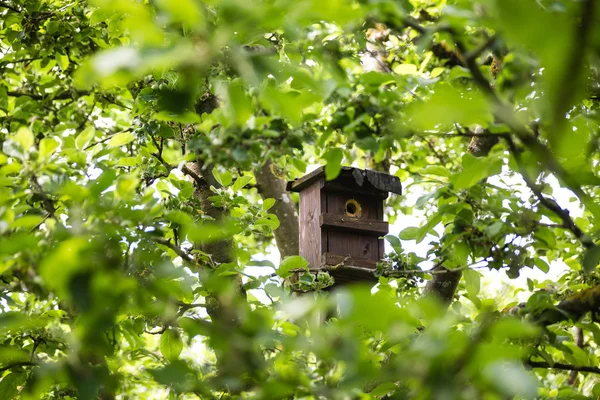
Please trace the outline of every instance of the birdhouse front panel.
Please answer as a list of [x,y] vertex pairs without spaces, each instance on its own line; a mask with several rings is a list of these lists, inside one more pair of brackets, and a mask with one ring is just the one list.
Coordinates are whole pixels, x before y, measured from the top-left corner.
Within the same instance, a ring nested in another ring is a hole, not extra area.
[[388,196],[388,192],[401,193],[399,178],[378,172],[345,167],[337,178],[331,181],[326,181],[321,168],[299,179],[288,183],[288,190],[300,192],[300,254],[309,261],[311,270],[317,270],[327,266],[338,283],[375,278],[372,273],[341,272],[340,265],[351,266],[375,270],[378,261],[384,257],[384,243],[382,237],[388,233],[388,224],[384,219],[384,199]]

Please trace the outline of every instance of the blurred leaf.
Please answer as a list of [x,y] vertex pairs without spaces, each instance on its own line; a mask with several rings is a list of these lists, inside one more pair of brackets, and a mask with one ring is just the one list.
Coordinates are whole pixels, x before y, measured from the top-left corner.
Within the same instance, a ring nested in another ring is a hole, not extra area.
[[88,126],[78,135],[75,141],[78,150],[83,150],[86,146],[94,137],[96,132],[94,128],[90,126]]
[[323,157],[327,162],[325,169],[326,180],[332,180],[336,178],[341,171],[342,165],[341,165],[343,157],[343,152],[340,148],[335,148],[327,151],[323,156]]
[[600,263],[600,246],[594,245],[586,250],[584,254],[582,264],[582,268],[585,273],[591,273]]
[[488,107],[486,99],[478,92],[474,91],[461,91],[447,84],[441,84],[436,85],[434,94],[429,100],[422,102],[413,102],[408,105],[406,112],[409,119],[408,125],[417,130],[449,129],[456,123],[465,126],[476,124],[485,126],[492,121],[492,116]]
[[466,290],[470,297],[471,298],[476,298],[480,291],[480,274],[476,271],[472,269],[468,268],[463,271],[463,275],[465,279],[465,284]]
[[170,328],[161,334],[159,347],[162,354],[165,358],[171,362],[177,360],[183,349],[183,342],[178,331],[174,329]]
[[44,138],[40,141],[39,148],[39,153],[38,157],[40,161],[44,161],[48,160],[53,153],[55,149],[59,146],[59,143],[55,140],[51,138]]
[[135,139],[135,137],[132,133],[128,132],[122,132],[116,134],[112,136],[108,143],[108,146],[112,148],[122,146],[131,142]]
[[0,381],[0,399],[15,399],[20,391],[19,389],[25,382],[27,378],[27,374],[13,372],[3,377]]

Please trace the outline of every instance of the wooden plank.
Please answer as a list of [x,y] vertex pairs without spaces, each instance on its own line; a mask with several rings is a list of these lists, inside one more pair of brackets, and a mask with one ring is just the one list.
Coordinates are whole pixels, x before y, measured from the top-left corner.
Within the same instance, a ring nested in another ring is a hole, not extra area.
[[336,229],[340,229],[344,231],[348,231],[372,234],[383,236],[387,234],[389,230],[389,225],[387,221],[380,221],[375,219],[357,218],[353,218],[342,215],[327,213],[325,213],[320,215],[320,226],[323,228]]
[[351,198],[359,204],[361,209],[360,218],[384,220],[381,218],[377,218],[377,204],[383,201],[376,198],[355,193],[326,192],[327,200],[327,208],[322,212],[333,214],[346,215],[346,204]]
[[321,207],[321,198],[320,181],[315,181],[312,186],[308,187],[300,193],[299,229],[300,228],[299,254],[309,261],[311,267],[316,267],[320,265],[322,250],[320,221]]
[[378,241],[378,235],[344,231],[335,229],[327,229],[329,242],[328,245],[328,252],[335,254],[340,254],[346,256],[364,258],[374,260],[379,260]]
[[324,253],[322,256],[322,265],[327,266],[331,266],[340,265],[362,267],[372,269],[376,269],[377,265],[377,260],[373,260],[359,257],[344,256],[344,255],[329,253]]

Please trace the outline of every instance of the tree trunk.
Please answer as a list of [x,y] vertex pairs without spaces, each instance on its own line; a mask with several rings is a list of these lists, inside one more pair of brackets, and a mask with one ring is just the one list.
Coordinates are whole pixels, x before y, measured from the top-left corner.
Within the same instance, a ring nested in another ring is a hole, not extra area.
[[256,169],[254,173],[258,190],[263,199],[274,198],[276,201],[271,211],[279,219],[280,225],[274,232],[276,243],[282,259],[288,256],[299,254],[299,235],[298,216],[296,208],[290,195],[286,190],[286,181],[276,175],[273,169],[275,166],[271,160],[267,160],[261,167]]

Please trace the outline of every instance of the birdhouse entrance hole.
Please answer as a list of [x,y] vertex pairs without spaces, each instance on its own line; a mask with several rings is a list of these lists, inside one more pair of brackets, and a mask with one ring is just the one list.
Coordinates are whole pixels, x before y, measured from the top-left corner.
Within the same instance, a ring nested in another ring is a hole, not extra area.
[[346,202],[345,208],[345,212],[347,216],[355,218],[360,218],[362,211],[360,204],[355,200],[351,199]]

